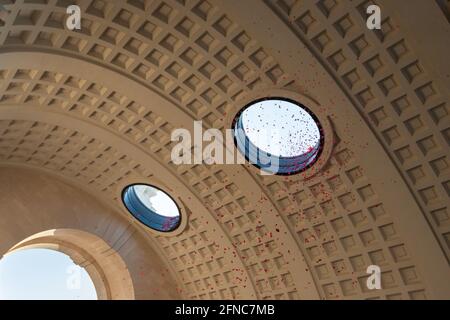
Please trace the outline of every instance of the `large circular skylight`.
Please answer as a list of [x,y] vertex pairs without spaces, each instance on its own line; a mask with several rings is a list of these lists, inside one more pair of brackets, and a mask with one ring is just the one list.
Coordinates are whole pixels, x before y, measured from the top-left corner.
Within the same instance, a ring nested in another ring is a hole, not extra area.
[[304,106],[294,101],[282,98],[265,98],[253,102],[248,105],[236,116],[233,126],[236,145],[251,163],[270,173],[279,174],[292,174],[304,170],[316,161],[320,152],[323,140],[321,127],[316,117]]
[[135,184],[129,186],[124,189],[122,196],[123,203],[131,214],[143,224],[155,230],[163,232],[173,231],[179,226],[181,219],[180,211],[179,208],[173,199],[165,192],[156,187],[144,184]]

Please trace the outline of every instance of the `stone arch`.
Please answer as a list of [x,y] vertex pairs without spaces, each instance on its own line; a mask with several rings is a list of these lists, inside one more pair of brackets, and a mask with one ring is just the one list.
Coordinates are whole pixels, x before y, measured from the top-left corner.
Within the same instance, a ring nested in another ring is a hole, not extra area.
[[139,231],[136,226],[115,210],[68,180],[35,168],[8,165],[0,167],[0,211],[2,215],[0,252],[0,256],[18,250],[35,247],[46,248],[60,251],[70,256],[74,262],[86,268],[94,282],[99,299],[174,299],[183,297],[182,286],[168,264],[147,238]]
[[11,248],[6,254],[11,254],[17,251],[34,248],[42,248],[54,250],[67,254],[76,264],[86,269],[94,284],[97,294],[98,300],[130,300],[135,298],[133,283],[128,269],[125,263],[118,253],[99,237],[93,234],[84,231],[73,229],[55,229],[41,232],[28,237]]

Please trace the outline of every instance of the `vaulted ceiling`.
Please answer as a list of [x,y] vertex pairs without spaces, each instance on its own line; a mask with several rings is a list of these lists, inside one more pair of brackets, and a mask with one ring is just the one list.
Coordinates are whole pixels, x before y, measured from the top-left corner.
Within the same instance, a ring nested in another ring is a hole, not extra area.
[[[9,13],[0,27],[0,165],[24,166],[55,174],[98,197],[150,238],[179,283],[186,298],[332,299],[379,298],[449,298],[450,221],[448,212],[450,191],[449,172],[449,52],[450,26],[445,14],[445,2],[426,1],[296,0],[134,0],[124,1],[74,0],[81,7],[82,26],[79,32],[65,29],[66,9],[73,1],[57,0],[2,1]],[[240,101],[278,89],[297,93],[315,105],[323,120],[329,124],[327,152],[322,155],[321,168],[309,176],[261,176],[251,165],[176,165],[171,162],[171,131],[176,128],[192,129],[194,120],[203,120],[204,128],[228,129],[228,118],[243,107]],[[189,217],[184,231],[168,237],[154,234],[135,223],[119,206],[121,186],[128,181],[158,180],[179,196]],[[365,8],[376,2],[382,9],[382,30],[367,30]],[[379,265],[382,270],[382,290],[367,290],[367,265]]]

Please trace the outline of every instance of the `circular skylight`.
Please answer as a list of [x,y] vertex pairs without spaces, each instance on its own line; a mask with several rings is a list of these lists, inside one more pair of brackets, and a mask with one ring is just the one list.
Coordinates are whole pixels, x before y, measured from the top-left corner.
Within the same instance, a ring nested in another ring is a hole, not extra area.
[[236,116],[233,126],[236,145],[251,163],[270,173],[281,174],[291,174],[299,172],[307,168],[317,160],[320,152],[323,140],[321,127],[316,117],[304,106],[294,101],[282,98],[265,98],[253,102],[248,105]]
[[134,184],[125,188],[122,195],[122,199],[125,206],[133,216],[146,226],[158,231],[165,232],[173,231],[179,226],[181,219],[180,211],[179,208],[173,199],[165,192],[156,187],[144,184]]

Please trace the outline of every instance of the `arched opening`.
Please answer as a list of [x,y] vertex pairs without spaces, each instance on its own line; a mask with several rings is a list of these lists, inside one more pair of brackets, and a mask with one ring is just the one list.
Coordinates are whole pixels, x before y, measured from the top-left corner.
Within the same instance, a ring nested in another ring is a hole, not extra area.
[[[31,246],[57,250],[69,255],[76,264],[86,268],[95,285],[99,300],[106,299],[178,299],[185,291],[183,285],[172,268],[166,261],[161,253],[155,251],[154,239],[136,222],[132,221],[124,211],[119,198],[108,206],[100,194],[89,194],[83,190],[83,185],[47,171],[21,166],[0,165],[0,214],[1,218],[0,229],[0,257],[21,247]],[[177,290],[182,287],[183,291]]]
[[[53,250],[65,256],[65,262],[72,261],[67,267],[71,267],[71,277],[67,278],[67,285],[75,287],[79,286],[77,276],[83,276],[82,270],[76,270],[74,266],[78,266],[84,270],[92,282],[96,292],[96,296],[99,300],[114,299],[135,299],[134,290],[132,280],[130,274],[126,265],[118,253],[99,237],[90,233],[73,229],[55,229],[41,232],[27,238],[11,248],[4,257],[12,257],[21,252],[37,250]],[[30,270],[30,266],[25,266],[25,270]],[[73,274],[75,271],[81,272],[78,274]]]
[[78,265],[67,255],[59,251],[39,248],[31,248],[33,249],[17,250],[4,256],[0,261],[0,300],[97,300],[97,294],[93,281],[86,269]]

